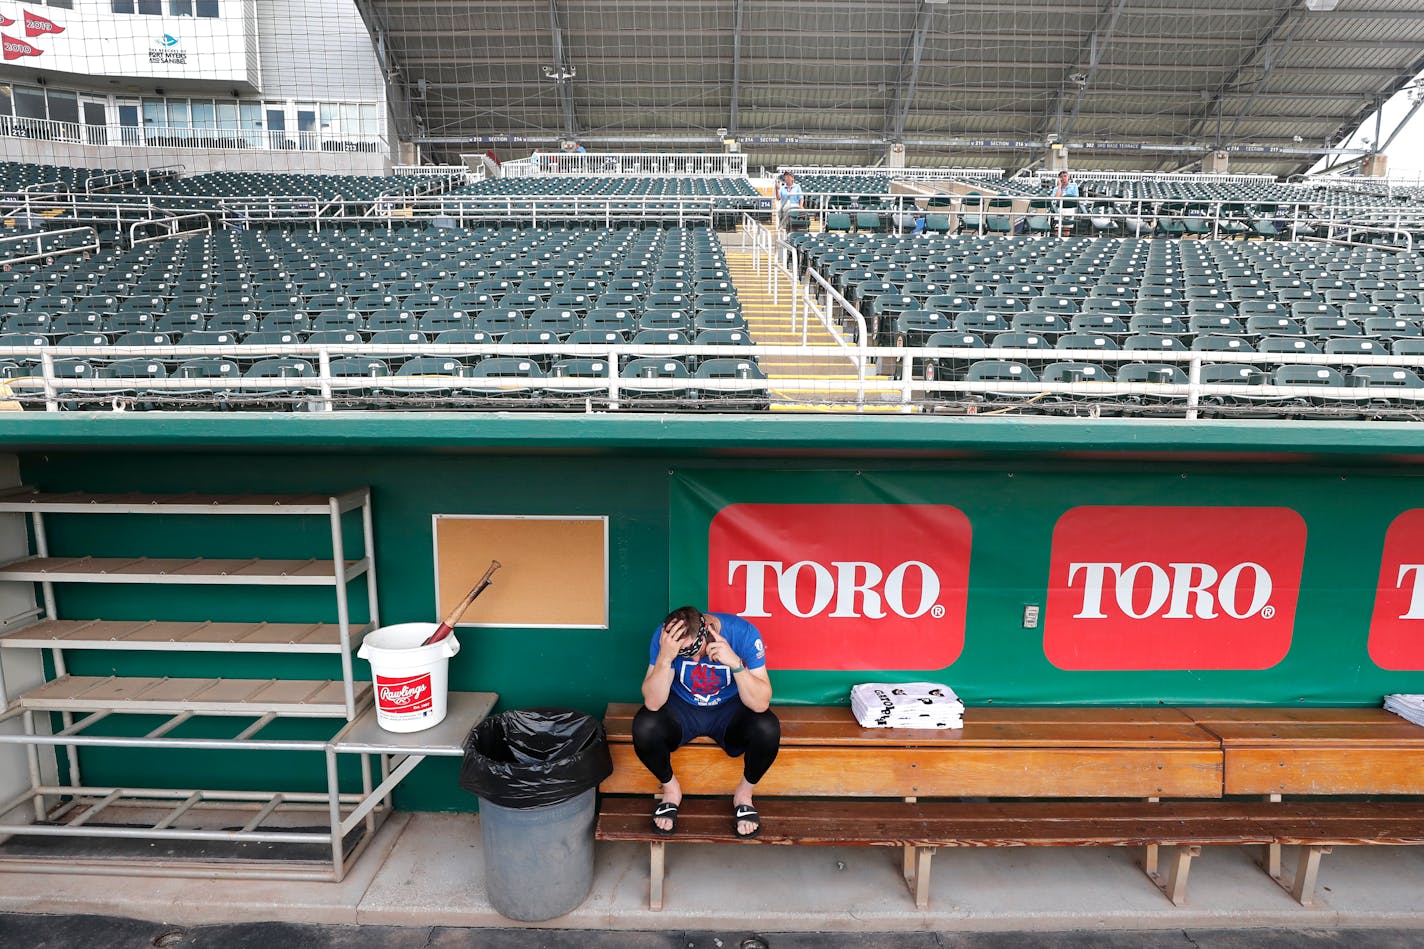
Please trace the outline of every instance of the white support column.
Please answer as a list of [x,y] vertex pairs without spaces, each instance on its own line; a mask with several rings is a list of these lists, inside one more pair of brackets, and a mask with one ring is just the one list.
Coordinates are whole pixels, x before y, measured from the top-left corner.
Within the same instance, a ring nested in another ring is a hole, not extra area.
[[[11,800],[31,787],[31,762],[36,766],[36,776],[44,784],[57,784],[54,746],[0,745],[0,801]],[[36,649],[0,649],[0,701],[9,702],[43,682],[41,651]],[[34,593],[34,585],[29,583],[0,584],[0,630],[8,630],[32,623],[38,608]],[[26,514],[0,514],[0,560],[7,561],[19,559],[29,554]],[[17,458],[12,455],[0,455],[0,487],[13,487],[21,484]],[[22,717],[15,717],[0,725],[8,733],[19,734],[24,732]],[[0,821],[20,822],[24,819],[19,808],[8,814],[0,813]],[[41,720],[37,730],[49,733],[49,716],[38,716]]]
[[1206,174],[1230,174],[1230,165],[1229,152],[1217,150],[1208,153],[1202,160],[1202,171]]

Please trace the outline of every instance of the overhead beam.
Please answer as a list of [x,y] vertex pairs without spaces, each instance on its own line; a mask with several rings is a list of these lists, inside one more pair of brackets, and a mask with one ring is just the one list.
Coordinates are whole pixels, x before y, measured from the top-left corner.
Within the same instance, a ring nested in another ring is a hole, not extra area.
[[[1067,95],[1067,83],[1071,81],[1071,75],[1063,77],[1064,84],[1060,90],[1054,122],[1059,141],[1066,141],[1078,116],[1088,89],[1093,86],[1104,51],[1112,41],[1117,23],[1127,0],[1109,0],[1108,4],[1100,13],[1098,22],[1087,40],[1088,65],[1084,80],[1078,86],[1071,113],[1065,122],[1063,114]],[[1078,60],[1082,59],[1081,51]]]
[[[1223,144],[1220,132],[1221,104],[1227,96],[1233,94],[1248,69],[1262,68],[1264,74],[1258,81],[1258,91],[1270,74],[1275,63],[1272,46],[1276,38],[1291,19],[1297,3],[1292,2],[1278,15],[1259,42],[1253,46],[1187,125],[1189,134],[1201,134],[1206,124],[1216,114],[1218,128],[1217,145]],[[1263,53],[1268,61],[1262,66],[1255,65]],[[1254,91],[1249,102],[1254,105],[1255,97]]]
[[[1396,29],[1391,39],[1298,39],[1298,48],[1317,50],[1402,50],[1417,51],[1424,38],[1424,29],[1419,29],[1420,18],[1416,15],[1411,22],[1415,29],[1407,31]],[[1063,46],[1067,37],[1061,32],[999,31],[967,31],[953,33],[956,44],[1047,44]],[[1212,44],[1212,36],[1182,35],[1144,35],[1122,34],[1114,38],[1114,46],[1188,47],[1196,50]],[[441,36],[484,41],[485,48],[499,49],[503,39],[515,40],[528,37],[528,30],[502,30],[496,25],[489,28],[474,27],[442,31]],[[690,28],[662,33],[640,30],[639,36],[651,41],[658,36],[722,40],[726,34],[725,28]],[[796,30],[796,38],[805,41],[845,42],[845,31],[808,27]],[[743,29],[743,39],[785,39],[785,33],[767,29]],[[611,28],[590,30],[585,35],[592,39],[627,39],[627,31]],[[428,36],[428,31],[418,28],[407,29],[391,28],[390,35],[420,39]],[[823,47],[812,43],[808,48],[808,55],[822,56]],[[1239,47],[1244,53],[1254,47],[1244,43]]]
[[383,15],[383,5],[367,0],[355,0],[355,7],[368,33],[382,76],[385,89],[388,110],[394,121],[396,138],[408,140],[416,135],[415,113],[409,95],[409,91],[399,79],[403,75],[389,44],[389,35]]
[[742,60],[742,50],[741,43],[742,37],[744,0],[735,0],[733,31],[733,52],[732,73],[728,125],[729,136],[735,139],[739,128],[739,106]]
[[570,83],[574,71],[567,55],[558,9],[557,0],[548,0],[548,6],[553,46],[555,75],[553,79],[556,85],[563,117],[565,135],[570,139],[577,138],[578,130]]
[[933,10],[926,0],[919,0],[914,29],[901,58],[900,68],[896,83],[894,96],[887,112],[886,137],[890,142],[898,142],[902,137],[915,94],[919,76],[921,60]]

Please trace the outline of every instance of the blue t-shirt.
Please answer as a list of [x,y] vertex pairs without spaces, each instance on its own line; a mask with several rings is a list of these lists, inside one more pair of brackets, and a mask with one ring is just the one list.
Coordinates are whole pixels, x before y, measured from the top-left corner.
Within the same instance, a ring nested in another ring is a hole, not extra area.
[[[708,662],[704,656],[701,660],[689,660],[677,655],[672,662],[673,678],[671,694],[692,705],[709,707],[719,705],[738,693],[733,674],[727,665]],[[759,632],[752,623],[734,614],[711,613],[721,620],[721,635],[749,670],[765,667],[765,648]],[[660,649],[661,623],[653,632],[650,654],[650,665],[656,664]]]

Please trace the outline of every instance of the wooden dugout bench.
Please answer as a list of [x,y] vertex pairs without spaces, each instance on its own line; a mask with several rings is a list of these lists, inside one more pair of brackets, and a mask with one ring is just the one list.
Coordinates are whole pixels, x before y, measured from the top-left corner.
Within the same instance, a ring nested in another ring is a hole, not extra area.
[[[918,907],[927,907],[930,860],[938,847],[1066,845],[1148,846],[1145,868],[1176,902],[1182,898],[1194,845],[1179,847],[1165,882],[1156,876],[1156,845],[1179,842],[1183,835],[1159,822],[1160,798],[1212,799],[1222,795],[1222,761],[1219,741],[1177,710],[1161,708],[974,708],[961,731],[861,729],[847,707],[777,706],[782,728],[781,750],[773,768],[757,787],[757,806],[763,821],[757,843],[903,847],[903,872]],[[605,718],[615,771],[603,784],[597,838],[650,843],[650,907],[661,908],[667,842],[736,842],[728,796],[740,778],[742,765],[705,739],[680,748],[672,760],[685,794],[676,835],[655,836],[649,817],[658,784],[636,758],[631,741],[631,722],[638,705],[611,704]],[[1120,825],[1086,835],[1085,812],[1043,801],[969,805],[921,798],[1124,798]]]
[[[1321,856],[1336,846],[1356,844],[1421,844],[1420,826],[1424,818],[1424,748],[1424,729],[1380,708],[1187,708],[1182,713],[1218,738],[1222,746],[1224,794],[1261,798],[1282,812],[1293,810],[1313,816],[1313,836],[1308,841],[1284,836],[1267,844],[1265,870],[1303,905],[1312,904]],[[1281,845],[1302,846],[1293,880],[1288,881],[1281,873]],[[1411,796],[1413,800],[1370,801],[1363,805],[1337,798],[1369,798]]]
[[[1417,801],[1353,801],[1319,796],[1424,793],[1424,731],[1380,709],[971,708],[962,731],[861,729],[846,707],[777,706],[783,733],[778,761],[757,788],[763,831],[753,842],[735,837],[728,795],[741,776],[741,764],[704,739],[680,749],[672,759],[685,793],[675,836],[655,836],[649,819],[658,785],[637,759],[631,744],[631,721],[638,705],[611,704],[605,717],[615,772],[602,784],[597,839],[647,842],[650,846],[649,907],[662,906],[667,842],[901,847],[905,880],[919,908],[927,907],[930,861],[938,847],[1065,846],[1144,846],[1144,869],[1175,905],[1183,902],[1191,859],[1206,845],[1263,845],[1268,851],[1267,870],[1305,905],[1311,901],[1321,855],[1342,844],[1424,844],[1424,807]],[[1279,856],[1282,844],[1304,848],[1292,881],[1281,877]],[[1166,874],[1156,872],[1160,846],[1174,847]],[[1305,800],[1282,800],[1282,795],[1316,795]],[[996,801],[943,799],[1008,798]]]

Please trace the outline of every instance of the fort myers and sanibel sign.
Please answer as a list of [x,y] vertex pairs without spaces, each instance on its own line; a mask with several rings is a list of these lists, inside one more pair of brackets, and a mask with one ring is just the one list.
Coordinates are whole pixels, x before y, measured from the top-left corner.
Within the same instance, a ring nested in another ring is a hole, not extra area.
[[[1395,509],[1376,522],[1323,505],[1312,493],[1295,499],[1276,491],[1276,503],[1207,504],[1172,485],[1175,504],[1145,503],[1155,491],[1133,491],[1132,503],[1092,503],[1121,488],[1032,494],[995,476],[948,479],[896,473],[721,472],[673,478],[671,601],[699,602],[749,618],[762,631],[772,668],[821,675],[816,681],[857,681],[862,673],[943,671],[954,687],[1022,700],[1376,701],[1384,691],[1424,691],[1424,514],[1424,509]],[[1242,501],[1266,500],[1264,491],[1234,491]]]

